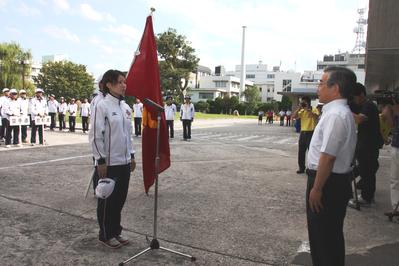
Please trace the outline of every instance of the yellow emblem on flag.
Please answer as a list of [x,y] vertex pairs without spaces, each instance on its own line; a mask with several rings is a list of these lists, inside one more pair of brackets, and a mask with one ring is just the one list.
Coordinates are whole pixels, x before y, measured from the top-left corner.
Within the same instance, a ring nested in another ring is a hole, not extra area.
[[155,118],[153,119],[150,112],[144,107],[143,106],[142,121],[143,127],[147,127],[155,129],[157,128],[157,118]]

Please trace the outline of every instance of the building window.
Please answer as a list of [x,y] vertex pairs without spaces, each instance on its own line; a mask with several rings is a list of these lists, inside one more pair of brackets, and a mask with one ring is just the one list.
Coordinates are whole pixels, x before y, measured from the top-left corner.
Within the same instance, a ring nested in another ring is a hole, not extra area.
[[260,87],[259,86],[259,91],[262,92],[262,88]]
[[201,93],[200,91],[199,95],[199,99],[213,99],[214,94],[212,93]]
[[267,79],[274,79],[275,78],[275,74],[267,74]]
[[246,74],[246,79],[254,79],[255,78],[255,74]]
[[218,87],[224,87],[222,88],[227,87],[227,81],[215,81],[215,86]]
[[283,80],[283,91],[286,92],[291,92],[291,88],[292,80]]
[[358,67],[358,69],[365,69],[365,64],[359,64]]

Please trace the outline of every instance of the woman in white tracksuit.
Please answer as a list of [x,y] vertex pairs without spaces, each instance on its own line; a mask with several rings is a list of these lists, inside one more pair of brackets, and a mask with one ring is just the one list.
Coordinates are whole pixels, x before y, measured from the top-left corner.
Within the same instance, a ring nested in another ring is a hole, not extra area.
[[130,174],[135,169],[134,150],[132,144],[132,128],[131,124],[132,112],[131,108],[126,104],[123,98],[126,89],[125,78],[122,72],[115,70],[108,70],[103,77],[104,91],[106,94],[105,98],[100,102],[96,106],[93,117],[93,136],[92,145],[93,155],[98,165],[97,167],[99,178],[111,178],[115,180],[115,186],[111,195],[105,199],[98,199],[97,216],[100,229],[99,232],[99,241],[106,246],[110,248],[118,248],[129,243],[127,239],[121,235],[122,230],[121,221],[121,212],[127,196]]

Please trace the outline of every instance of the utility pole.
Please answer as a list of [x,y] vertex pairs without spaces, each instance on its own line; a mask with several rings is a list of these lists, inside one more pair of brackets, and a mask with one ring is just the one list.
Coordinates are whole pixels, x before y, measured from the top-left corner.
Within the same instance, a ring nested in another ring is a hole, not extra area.
[[243,93],[245,90],[245,79],[246,75],[245,62],[245,32],[246,26],[242,26],[243,30],[242,37],[242,44],[241,63],[241,76],[240,81],[239,98],[239,102],[241,102],[242,101]]

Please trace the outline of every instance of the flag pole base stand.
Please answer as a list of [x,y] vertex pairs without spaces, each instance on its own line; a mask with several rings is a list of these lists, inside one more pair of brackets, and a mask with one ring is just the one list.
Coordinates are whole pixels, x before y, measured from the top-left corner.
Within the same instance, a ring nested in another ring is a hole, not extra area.
[[158,240],[156,239],[152,239],[148,248],[145,249],[126,260],[118,264],[120,266],[124,265],[128,263],[132,260],[152,250],[161,250],[172,253],[178,255],[188,258],[193,262],[196,261],[196,258],[190,255],[186,254],[170,249],[160,246],[160,244]]

